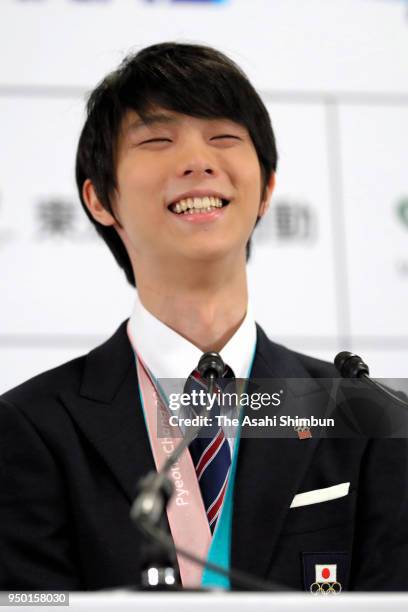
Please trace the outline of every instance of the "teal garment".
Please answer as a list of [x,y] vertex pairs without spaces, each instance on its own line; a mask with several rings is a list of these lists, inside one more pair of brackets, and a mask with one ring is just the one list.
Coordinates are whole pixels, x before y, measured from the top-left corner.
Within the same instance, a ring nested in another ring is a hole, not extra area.
[[[218,520],[206,561],[211,562],[229,570],[230,568],[233,504],[233,494],[234,488],[242,421],[242,415],[241,413],[240,424],[236,436],[232,464],[226,492],[220,516]],[[213,571],[205,567],[203,573],[201,585],[206,588],[221,588],[226,590],[230,590],[230,583],[229,578]],[[256,345],[255,345],[247,378],[250,377],[255,356]]]
[[[232,524],[233,494],[240,436],[240,424],[235,442],[232,466],[220,516],[217,523],[207,558],[208,561],[216,564],[228,569],[230,568],[230,555]],[[205,568],[203,572],[202,581],[202,586],[206,588],[214,587],[229,590],[230,586],[229,578]]]

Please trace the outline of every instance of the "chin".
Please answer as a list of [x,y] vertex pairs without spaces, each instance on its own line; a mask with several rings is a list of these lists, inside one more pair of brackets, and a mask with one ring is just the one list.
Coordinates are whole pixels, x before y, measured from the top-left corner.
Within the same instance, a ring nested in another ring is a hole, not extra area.
[[244,262],[245,260],[245,247],[246,243],[242,246],[227,244],[225,242],[221,245],[208,244],[204,244],[201,249],[197,244],[194,249],[194,250],[184,254],[185,259],[188,259],[197,263],[215,263],[218,261],[222,261],[232,257],[233,257],[235,261],[241,252],[244,254]]

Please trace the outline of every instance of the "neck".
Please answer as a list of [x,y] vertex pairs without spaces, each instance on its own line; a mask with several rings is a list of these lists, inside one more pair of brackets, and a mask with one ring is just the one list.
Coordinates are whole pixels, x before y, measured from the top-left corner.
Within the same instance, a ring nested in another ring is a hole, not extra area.
[[136,274],[139,298],[146,309],[165,324],[188,340],[204,352],[211,351],[220,351],[234,334],[241,324],[246,314],[248,297],[245,258],[231,265],[211,263],[202,267],[194,265],[190,270],[185,268],[167,269],[162,265],[148,272],[145,267]]

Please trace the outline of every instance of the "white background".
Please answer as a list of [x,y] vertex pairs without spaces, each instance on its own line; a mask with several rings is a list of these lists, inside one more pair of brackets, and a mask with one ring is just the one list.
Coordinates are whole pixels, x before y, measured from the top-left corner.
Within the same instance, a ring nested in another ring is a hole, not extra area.
[[[0,0],[0,392],[84,352],[108,337],[132,310],[133,292],[104,244],[94,234],[81,209],[75,189],[73,169],[78,136],[83,123],[85,95],[132,50],[166,40],[203,43],[220,48],[240,64],[262,96],[273,120],[280,156],[276,194],[269,214],[255,231],[249,273],[250,291],[256,317],[271,338],[303,352],[333,361],[336,351],[348,349],[363,355],[375,377],[408,377],[408,207],[405,224],[397,212],[399,202],[408,198],[407,170],[408,114],[408,6],[403,0],[228,0],[224,3],[124,0]],[[38,210],[41,204],[53,199],[67,202],[76,231],[59,237],[43,235]],[[283,239],[277,230],[276,212],[281,204],[308,209],[314,227],[310,235]]]

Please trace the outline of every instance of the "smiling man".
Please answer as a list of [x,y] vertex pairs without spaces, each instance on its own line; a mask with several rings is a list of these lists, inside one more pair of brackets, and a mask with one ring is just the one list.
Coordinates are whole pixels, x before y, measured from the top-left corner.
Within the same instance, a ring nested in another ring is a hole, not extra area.
[[256,222],[266,211],[274,182],[274,174],[271,170],[267,184],[263,187],[261,169],[253,142],[246,127],[227,118],[201,118],[157,109],[149,113],[143,123],[132,110],[125,113],[117,144],[117,190],[113,198],[112,211],[108,210],[97,194],[94,183],[88,178],[84,183],[83,196],[92,217],[101,225],[115,228],[129,255],[141,302],[153,315],[204,351],[221,349],[241,324],[247,309],[246,246]]
[[[246,266],[252,232],[268,208],[274,186],[277,157],[275,140],[267,110],[243,72],[221,52],[199,45],[164,43],[143,49],[106,77],[90,95],[86,120],[78,146],[76,172],[79,194],[84,210],[123,270],[129,283],[136,288],[134,311],[109,340],[90,353],[43,374],[4,394],[0,400],[0,545],[3,555],[0,571],[0,589],[97,589],[138,583],[143,540],[128,518],[137,480],[163,462],[163,449],[155,432],[153,396],[165,402],[159,380],[172,379],[192,384],[198,380],[196,366],[204,351],[219,351],[225,365],[223,375],[228,379],[303,379],[301,397],[320,397],[322,388],[315,379],[337,376],[333,366],[289,350],[270,341],[254,320],[248,301]],[[316,439],[301,435],[281,438],[244,438],[236,425],[231,431],[218,426],[201,444],[196,439],[185,452],[174,474],[177,499],[167,512],[168,526],[175,543],[219,563],[298,590],[361,589],[406,590],[408,565],[407,458],[406,440]],[[193,568],[178,558],[183,586],[216,585],[230,588],[229,581]]]

